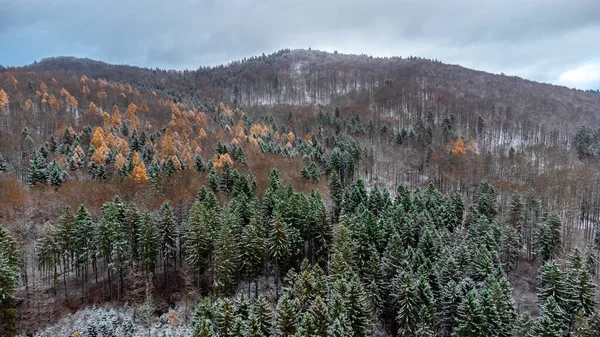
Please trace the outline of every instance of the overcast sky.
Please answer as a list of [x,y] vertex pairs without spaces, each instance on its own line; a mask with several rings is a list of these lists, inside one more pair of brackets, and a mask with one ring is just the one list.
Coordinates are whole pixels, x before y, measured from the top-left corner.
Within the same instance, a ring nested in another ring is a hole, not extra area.
[[92,58],[112,63],[176,69],[195,69],[203,65],[215,65],[284,48],[309,48],[347,53],[363,53],[375,56],[422,56],[477,69],[585,89],[600,89],[600,0],[382,0],[354,1],[304,0],[298,1],[276,0],[71,0],[0,0],[0,64],[14,66],[29,64],[44,57],[66,55]]

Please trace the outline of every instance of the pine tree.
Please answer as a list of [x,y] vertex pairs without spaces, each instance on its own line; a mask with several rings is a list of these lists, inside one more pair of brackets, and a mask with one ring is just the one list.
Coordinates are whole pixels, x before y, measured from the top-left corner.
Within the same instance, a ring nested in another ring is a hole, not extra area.
[[210,254],[212,251],[213,229],[208,227],[208,222],[206,218],[206,208],[203,203],[197,200],[192,206],[189,213],[187,224],[188,225],[186,241],[186,258],[188,263],[198,276],[208,265]]
[[468,292],[458,308],[458,314],[456,320],[456,328],[452,336],[461,337],[473,337],[484,336],[484,332],[482,329],[484,325],[484,319],[480,304],[477,298],[475,291]]
[[232,329],[236,318],[234,313],[233,304],[231,300],[227,298],[218,298],[214,306],[215,307],[214,314],[214,321],[215,331],[217,335],[225,337],[236,337],[233,333]]
[[267,247],[270,258],[275,270],[276,296],[277,298],[279,294],[279,285],[280,269],[283,261],[288,257],[289,247],[288,235],[285,230],[285,226],[282,218],[280,214],[275,214],[267,242]]
[[156,264],[156,258],[159,250],[158,235],[158,230],[156,226],[152,221],[149,213],[142,213],[140,217],[140,224],[138,241],[139,243],[139,256],[144,266],[144,271],[154,273]]
[[39,150],[34,153],[33,159],[31,159],[29,163],[28,176],[28,183],[31,185],[36,185],[42,183],[42,184],[46,182],[48,177],[47,170],[46,160]]
[[216,292],[222,294],[227,294],[231,292],[235,284],[235,279],[238,262],[238,254],[236,246],[235,236],[232,227],[230,223],[224,223],[221,228],[216,237],[213,256],[213,277],[214,279],[213,284]]
[[298,313],[296,308],[297,304],[295,300],[291,299],[289,296],[285,295],[280,298],[276,313],[277,313],[276,322],[276,333],[275,333],[277,337],[289,337],[293,336],[296,332],[297,326],[299,322]]
[[[264,231],[261,218],[260,213],[256,212],[251,221],[243,230],[240,245],[240,256],[241,266],[243,273],[249,282],[257,280],[263,270],[263,268],[265,261],[265,253],[266,245],[264,235]],[[258,294],[258,284],[256,284],[256,294]]]
[[7,165],[8,165],[6,160],[2,154],[0,154],[0,172],[6,172],[7,170]]
[[540,252],[544,260],[548,260],[553,258],[557,253],[560,248],[561,242],[561,223],[558,214],[551,212],[548,216],[545,224],[541,227],[540,234]]
[[539,273],[539,291],[538,295],[539,303],[543,304],[543,303],[547,302],[550,297],[554,298],[554,299],[559,306],[566,306],[568,302],[568,297],[565,282],[565,276],[558,266],[554,261],[548,261],[541,266]]
[[349,337],[356,336],[352,330],[351,326],[346,316],[342,314],[338,317],[334,319],[328,330],[328,337]]
[[330,175],[329,184],[330,197],[332,201],[333,206],[332,207],[332,222],[337,224],[341,210],[343,199],[343,188],[338,171],[332,170]]
[[530,337],[534,337],[535,322],[532,318],[530,313],[527,311],[520,316],[516,327],[515,328],[515,336]]
[[216,170],[213,166],[209,172],[208,176],[207,177],[207,184],[210,189],[215,193],[218,191],[219,186],[219,182]]
[[161,254],[163,265],[164,278],[166,282],[170,265],[175,265],[174,261],[176,257],[177,247],[177,228],[174,217],[172,207],[166,202],[164,202],[161,207],[158,214],[156,226],[158,230],[159,244],[159,250]]
[[0,336],[13,336],[16,332],[17,315],[16,310],[16,302],[14,294],[19,276],[20,268],[16,242],[12,238],[4,227],[0,223]]
[[391,284],[391,295],[397,309],[396,320],[398,327],[398,331],[399,335],[413,335],[417,329],[417,325],[419,321],[418,316],[418,311],[419,299],[411,275],[405,272],[402,272],[394,278]]
[[270,336],[273,322],[273,313],[265,297],[261,295],[254,304],[252,311],[250,315],[250,321],[255,321],[258,326],[259,336]]
[[47,174],[48,183],[54,186],[55,190],[59,190],[58,189],[63,183],[66,179],[67,175],[66,171],[62,169],[56,161],[52,161],[48,166],[46,170]]
[[542,307],[543,314],[537,319],[534,331],[538,337],[559,337],[563,336],[564,324],[566,320],[566,314],[557,303],[553,296],[547,299]]
[[205,172],[206,170],[206,166],[201,156],[200,155],[196,155],[194,159],[195,167],[196,171],[201,172]]
[[320,296],[317,296],[308,311],[312,317],[312,321],[314,325],[315,329],[315,334],[318,336],[327,336],[328,329],[330,322],[326,304]]

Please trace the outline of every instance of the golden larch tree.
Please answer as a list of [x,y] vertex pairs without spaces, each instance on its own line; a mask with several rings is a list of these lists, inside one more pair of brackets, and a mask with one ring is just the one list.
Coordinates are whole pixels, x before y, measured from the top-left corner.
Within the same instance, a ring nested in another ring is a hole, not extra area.
[[106,143],[105,142],[105,136],[104,132],[101,127],[96,127],[94,130],[91,142],[95,149],[99,148],[102,144]]
[[6,114],[8,103],[8,95],[4,90],[0,89],[0,111],[4,114]]
[[133,168],[132,175],[133,179],[137,182],[144,182],[148,180],[147,173],[144,163],[141,160],[137,152],[138,151],[134,151],[132,157]]
[[121,115],[119,109],[116,105],[113,105],[112,111],[111,122],[111,126],[115,128],[120,128],[121,126]]
[[139,122],[137,115],[138,108],[135,104],[131,103],[130,103],[125,113],[125,117],[129,122],[132,129],[136,129]]

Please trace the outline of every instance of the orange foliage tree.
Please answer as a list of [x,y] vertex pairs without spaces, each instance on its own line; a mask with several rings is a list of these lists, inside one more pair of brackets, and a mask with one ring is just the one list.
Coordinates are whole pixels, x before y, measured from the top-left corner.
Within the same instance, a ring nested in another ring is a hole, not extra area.
[[146,169],[144,164],[141,160],[136,150],[133,152],[132,161],[133,167],[132,175],[133,179],[137,182],[144,182],[148,180]]

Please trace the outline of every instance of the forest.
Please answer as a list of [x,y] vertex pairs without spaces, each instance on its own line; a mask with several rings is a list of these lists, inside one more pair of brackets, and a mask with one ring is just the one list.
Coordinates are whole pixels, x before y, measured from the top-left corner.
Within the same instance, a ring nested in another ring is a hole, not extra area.
[[0,336],[588,336],[600,336],[597,288],[600,250],[598,174],[600,95],[501,75],[490,74],[420,58],[380,58],[305,50],[282,50],[221,66],[182,71],[117,66],[87,59],[51,58],[20,68],[0,68]]

